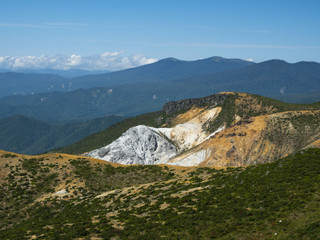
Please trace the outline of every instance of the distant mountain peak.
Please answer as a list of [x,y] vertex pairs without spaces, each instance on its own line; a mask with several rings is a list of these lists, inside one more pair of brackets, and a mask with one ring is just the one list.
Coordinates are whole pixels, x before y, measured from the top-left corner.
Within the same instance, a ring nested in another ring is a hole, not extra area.
[[159,62],[182,62],[184,61],[173,57],[168,57],[170,58],[165,58],[158,61]]
[[269,60],[262,62],[264,64],[289,64],[289,63],[283,60],[279,59],[273,59]]
[[204,60],[208,60],[217,61],[226,60],[226,58],[221,57],[217,56],[214,56],[210,57]]
[[245,59],[231,58],[226,58],[218,56],[212,56],[212,57],[200,59],[196,61],[205,61],[210,62],[208,61],[215,62],[245,62],[249,63],[247,62],[254,64],[254,62],[253,61],[243,60]]

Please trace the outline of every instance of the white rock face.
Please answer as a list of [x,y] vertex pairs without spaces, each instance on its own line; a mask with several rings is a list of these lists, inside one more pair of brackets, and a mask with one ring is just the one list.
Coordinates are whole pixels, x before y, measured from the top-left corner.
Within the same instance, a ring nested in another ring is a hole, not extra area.
[[173,141],[177,146],[179,151],[183,151],[191,148],[201,143],[205,140],[212,135],[216,134],[216,132],[211,134],[211,135],[203,129],[203,125],[208,121],[214,119],[220,113],[220,108],[215,108],[208,110],[196,117],[184,123],[179,124],[172,128],[150,128],[160,134],[165,136],[169,139]]
[[110,144],[104,147],[89,152],[86,156],[100,159],[116,163],[125,164],[159,164],[167,162],[171,157],[175,156],[177,152],[175,146],[167,141],[166,139],[160,136],[149,128],[143,125],[138,125],[140,126],[133,127],[128,130],[119,138]]
[[193,153],[187,155],[182,158],[178,158],[168,162],[166,164],[178,166],[196,166],[206,159],[207,154],[206,150],[203,150]]
[[[200,164],[201,162],[206,160],[211,153],[211,150],[209,149],[200,149],[202,150],[191,151],[193,152],[188,152],[177,157],[173,158],[166,163],[166,164],[180,166],[196,166]],[[219,132],[225,129],[225,127],[223,126],[219,128],[214,132],[208,136],[205,140],[206,140],[213,136]]]
[[52,195],[54,196],[63,196],[68,195],[68,193],[65,189],[61,189],[63,190],[57,191],[57,192]]
[[[141,125],[131,128],[127,131],[119,138],[107,146],[89,152],[86,156],[100,159],[116,163],[125,164],[168,164],[182,166],[196,166],[206,159],[210,153],[205,150],[188,151],[185,153],[176,157],[177,152],[182,152],[191,149],[204,142],[219,132],[224,130],[224,125],[211,134],[204,129],[206,129],[205,124],[216,119],[222,108],[216,107],[199,113],[182,123],[170,128],[154,128]],[[172,141],[174,145],[169,142]]]

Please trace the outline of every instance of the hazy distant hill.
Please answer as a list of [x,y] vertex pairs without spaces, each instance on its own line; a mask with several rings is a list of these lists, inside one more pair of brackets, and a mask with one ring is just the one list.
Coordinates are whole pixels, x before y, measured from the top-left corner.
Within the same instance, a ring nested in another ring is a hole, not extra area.
[[13,95],[28,95],[34,93],[46,92],[53,91],[65,91],[69,90],[71,86],[69,80],[62,77],[58,75],[52,74],[44,74],[26,73],[6,72],[4,73],[0,73],[0,86],[1,84],[0,93],[0,98],[3,97]]
[[15,115],[7,118],[0,119],[0,149],[8,151],[13,151],[18,153],[31,154],[36,154],[67,145],[78,141],[88,135],[102,130],[124,118],[117,116],[109,116],[89,121],[81,121],[55,125],[49,124],[45,122],[19,115]]
[[[219,91],[241,91],[270,96],[298,94],[306,94],[310,92],[319,91],[320,89],[320,64],[315,62],[300,62],[293,64],[291,64],[281,60],[271,60],[240,69],[226,72],[206,75],[191,79],[174,83],[179,85],[186,84],[198,90],[205,89],[206,86],[212,89],[216,89],[219,88]],[[296,102],[299,102],[298,98]]]
[[[169,101],[209,95],[214,92],[229,91],[237,91],[253,93],[298,103],[303,103],[320,100],[320,79],[320,64],[312,62],[302,62],[294,64],[290,64],[279,60],[271,60],[264,62],[244,67],[240,69],[223,72],[202,75],[200,76],[174,80],[149,82],[141,82],[119,85],[111,87],[95,88],[85,90],[81,89],[69,92],[57,92],[36,94],[31,96],[14,96],[0,99],[0,117],[2,117],[19,114],[44,120],[91,119],[111,114],[134,115],[154,111],[161,109],[162,105]],[[152,66],[168,65],[168,61],[176,64],[177,60],[169,59]],[[123,71],[139,71],[143,68],[149,68],[150,64],[137,69]],[[167,68],[163,67],[161,72],[166,72]]]
[[73,79],[73,83],[74,87],[81,88],[79,87],[85,88],[89,81],[91,87],[111,86],[128,83],[145,82],[161,82],[171,80],[183,79],[198,76],[200,75],[214,73],[237,69],[255,64],[255,63],[239,59],[227,59],[220,57],[210,57],[210,58],[193,61],[184,61],[173,58],[167,58],[154,63],[130,69],[104,74],[100,74],[80,77]]
[[111,72],[112,71],[105,70],[93,71],[77,69],[60,70],[54,69],[22,69],[16,70],[0,69],[0,72],[4,73],[9,72],[23,73],[30,74],[50,74],[59,75],[66,78],[72,78],[86,75],[99,74],[103,74]]
[[[1,86],[0,93],[0,98],[5,96],[16,95],[27,95],[35,93],[59,91],[65,92],[81,88],[86,89],[94,87],[102,87],[113,86],[125,83],[148,82],[154,82],[177,79],[196,76],[203,74],[213,73],[235,69],[254,64],[254,63],[238,59],[226,59],[219,57],[213,57],[211,58],[194,61],[183,61],[172,58],[164,59],[154,63],[130,69],[107,73],[100,71],[88,71],[71,69],[62,71],[46,69],[40,70],[21,70],[21,73],[9,72],[4,73],[0,69],[0,82]],[[85,76],[77,77],[81,75]]]

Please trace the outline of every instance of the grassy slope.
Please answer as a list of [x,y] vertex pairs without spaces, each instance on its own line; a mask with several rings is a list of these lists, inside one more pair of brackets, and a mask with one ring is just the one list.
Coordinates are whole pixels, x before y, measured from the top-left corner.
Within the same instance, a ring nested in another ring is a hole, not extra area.
[[[1,163],[7,162],[8,166],[3,166],[1,170],[11,172],[1,184],[1,222],[0,239],[28,239],[32,236],[36,236],[40,239],[67,239],[97,237],[108,239],[113,236],[117,239],[245,239],[318,239],[320,235],[320,203],[319,199],[320,149],[310,149],[271,163],[245,168],[232,168],[217,170],[208,168],[180,169],[180,175],[175,168],[151,166],[118,167],[69,156],[51,155],[55,158],[47,161],[48,156],[41,158],[30,158],[8,154],[2,154]],[[79,188],[75,186],[68,189],[74,195],[63,198],[48,198],[47,200],[34,202],[41,194],[53,192],[53,188],[62,182],[74,179],[74,175],[78,180]],[[109,189],[110,193],[98,198],[93,197]],[[119,189],[110,192],[110,184]]]

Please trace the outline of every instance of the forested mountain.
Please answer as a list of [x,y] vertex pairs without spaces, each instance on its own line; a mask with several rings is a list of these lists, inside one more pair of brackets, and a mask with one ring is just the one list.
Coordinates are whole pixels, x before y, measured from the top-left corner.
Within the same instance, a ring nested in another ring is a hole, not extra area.
[[[209,95],[215,92],[228,91],[237,91],[253,93],[298,103],[305,102],[319,101],[320,83],[320,64],[312,62],[302,62],[294,64],[290,64],[279,60],[272,60],[234,70],[215,73],[181,79],[171,80],[161,80],[153,81],[151,77],[148,82],[141,82],[122,84],[116,86],[100,88],[82,89],[69,92],[57,92],[36,94],[31,96],[13,96],[0,99],[0,117],[4,117],[17,114],[44,120],[92,119],[110,114],[119,114],[128,116],[153,111],[160,110],[163,104],[169,101],[204,96]],[[166,75],[168,67],[173,63],[180,61],[171,59],[157,62],[153,67],[160,66],[158,74],[162,72]],[[135,71],[140,73],[141,69],[150,68],[150,64],[142,67],[128,70],[122,73],[130,73],[130,71]],[[109,73],[117,75],[121,73]]]
[[94,87],[113,86],[121,84],[129,84],[141,82],[152,82],[159,83],[164,81],[182,79],[208,74],[227,71],[237,69],[255,64],[255,63],[239,59],[228,59],[220,57],[211,57],[209,58],[193,61],[184,61],[173,58],[169,58],[163,59],[154,63],[130,69],[105,74],[101,74],[79,77],[74,79],[74,87],[80,87],[85,88],[89,84]]
[[[0,93],[0,98],[5,96],[16,95],[28,95],[36,93],[59,91],[63,92],[67,91],[76,90],[81,88],[86,89],[94,87],[108,87],[126,83],[149,82],[159,82],[168,80],[172,80],[212,73],[236,69],[254,64],[254,63],[238,59],[226,59],[219,57],[212,57],[207,59],[192,61],[184,61],[172,58],[164,59],[154,63],[134,68],[108,73],[100,73],[97,71],[65,70],[67,71],[49,70],[44,69],[36,71],[29,70],[29,73],[17,72],[8,72],[0,73],[0,82],[1,86]],[[69,77],[75,75],[82,75],[81,77]]]
[[38,120],[19,115],[15,115],[6,118],[0,119],[0,149],[19,153],[30,154],[37,154],[57,148],[59,148],[73,143],[93,133],[101,131],[124,118],[117,116],[109,116],[91,120],[89,121],[74,121],[69,123],[51,124]]
[[7,96],[16,95],[27,95],[44,92],[59,91],[67,91],[71,89],[71,85],[69,80],[65,78],[55,74],[44,74],[28,73],[6,72],[0,73],[0,86],[1,84],[0,93],[0,98]]

